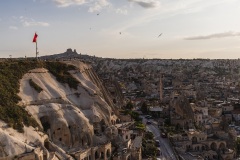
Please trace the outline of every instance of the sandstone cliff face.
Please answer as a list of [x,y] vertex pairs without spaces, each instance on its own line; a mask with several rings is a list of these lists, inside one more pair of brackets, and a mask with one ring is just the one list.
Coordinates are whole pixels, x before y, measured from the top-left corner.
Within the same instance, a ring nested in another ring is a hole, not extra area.
[[[38,147],[40,156],[42,151],[42,153],[49,158],[51,156],[50,152],[57,152],[61,158],[65,158],[69,157],[67,153],[75,152],[102,142],[93,142],[96,138],[95,134],[103,134],[106,128],[111,125],[111,121],[114,116],[112,106],[112,102],[98,78],[89,65],[83,63],[78,61],[65,62],[65,63],[75,65],[78,69],[70,71],[72,76],[79,81],[78,89],[72,89],[66,84],[59,83],[53,75],[44,68],[39,68],[29,71],[20,81],[20,90],[19,95],[22,100],[19,104],[24,107],[28,112],[38,123],[41,127],[43,131],[38,131],[38,128],[26,127],[23,129],[25,130],[24,134],[18,133],[12,129],[7,127],[4,130],[5,123],[1,121],[0,136],[0,157],[8,157],[31,151],[37,152]],[[40,87],[43,89],[40,93],[30,86],[29,79],[30,79]],[[14,145],[16,142],[18,146]]]

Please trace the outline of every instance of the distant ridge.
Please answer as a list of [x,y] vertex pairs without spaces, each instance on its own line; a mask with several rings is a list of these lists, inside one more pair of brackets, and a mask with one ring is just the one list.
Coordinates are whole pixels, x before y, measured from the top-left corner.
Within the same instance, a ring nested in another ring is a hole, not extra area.
[[74,58],[78,59],[82,58],[80,59],[86,59],[90,57],[91,56],[85,55],[81,55],[81,52],[79,55],[76,50],[77,49],[71,50],[73,49],[69,48],[66,51],[66,52],[58,54],[48,55],[39,57],[39,59],[44,60],[59,60],[70,59],[74,59]]

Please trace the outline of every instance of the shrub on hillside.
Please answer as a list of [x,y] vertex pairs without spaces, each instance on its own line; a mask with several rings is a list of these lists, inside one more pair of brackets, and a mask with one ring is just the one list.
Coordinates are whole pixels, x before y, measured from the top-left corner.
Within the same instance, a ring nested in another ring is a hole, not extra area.
[[20,86],[19,81],[25,73],[26,73],[30,70],[42,66],[42,63],[36,63],[36,61],[14,61],[8,62],[10,61],[2,62],[0,64],[0,100],[1,98],[0,105],[0,119],[6,122],[7,124],[20,132],[23,132],[23,125],[37,127],[38,125],[36,121],[31,117],[29,115],[25,109],[23,108],[17,105],[17,104],[21,99],[18,95]]
[[68,84],[70,88],[77,89],[79,82],[80,81],[78,81],[73,77],[72,76],[68,71],[73,70],[77,69],[76,68],[75,66],[69,65],[63,63],[57,62],[46,62],[46,67],[52,75],[53,74],[56,78],[58,82],[59,80],[59,82]]
[[29,85],[33,88],[39,93],[43,90],[40,86],[35,83],[32,79],[29,79]]

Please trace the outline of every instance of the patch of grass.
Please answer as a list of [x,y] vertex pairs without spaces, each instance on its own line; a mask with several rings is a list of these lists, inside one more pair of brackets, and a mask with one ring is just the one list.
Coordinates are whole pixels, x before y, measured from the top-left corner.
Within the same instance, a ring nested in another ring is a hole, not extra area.
[[29,79],[29,85],[33,88],[39,93],[43,90],[40,86],[35,83],[32,79]]
[[54,75],[59,82],[68,84],[70,88],[77,89],[79,82],[80,81],[77,81],[68,71],[77,69],[76,68],[75,66],[64,64],[66,63],[56,62],[46,62],[45,64],[47,69],[48,69],[50,73]]

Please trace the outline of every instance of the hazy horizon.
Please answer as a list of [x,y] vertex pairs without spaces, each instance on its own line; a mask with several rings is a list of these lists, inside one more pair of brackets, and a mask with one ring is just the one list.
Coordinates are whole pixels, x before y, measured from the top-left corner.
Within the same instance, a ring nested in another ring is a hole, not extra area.
[[38,40],[38,45],[40,56],[62,53],[68,48],[76,49],[78,53],[87,54],[93,56],[108,58],[129,59],[143,59],[195,59],[199,58],[208,59],[238,59],[240,51],[239,43],[240,41],[240,21],[237,19],[240,14],[240,1],[234,0],[214,0],[210,1],[198,0],[124,0],[120,1],[106,0],[10,0],[0,2],[1,13],[0,18],[1,35],[0,40],[1,43],[0,52],[2,58],[8,58],[11,54],[13,58],[18,57],[35,57],[35,44],[31,42],[35,32],[39,35]]

